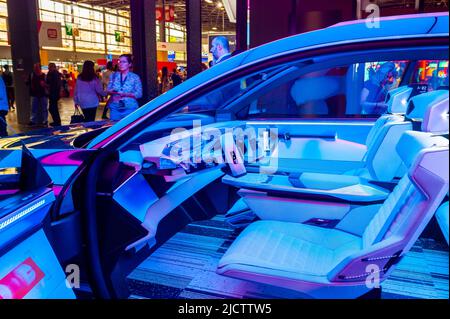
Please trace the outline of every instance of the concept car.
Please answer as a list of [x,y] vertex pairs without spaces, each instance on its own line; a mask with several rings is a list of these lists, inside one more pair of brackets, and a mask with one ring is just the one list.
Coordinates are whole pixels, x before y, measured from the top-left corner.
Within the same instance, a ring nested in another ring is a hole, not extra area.
[[152,298],[303,298],[354,298],[364,296],[381,287],[421,235],[435,213],[448,241],[448,13],[382,18],[378,27],[372,27],[364,21],[350,22],[272,42],[237,55],[199,74],[148,103],[114,125],[100,123],[2,138],[0,144],[0,298],[127,298],[134,295]]

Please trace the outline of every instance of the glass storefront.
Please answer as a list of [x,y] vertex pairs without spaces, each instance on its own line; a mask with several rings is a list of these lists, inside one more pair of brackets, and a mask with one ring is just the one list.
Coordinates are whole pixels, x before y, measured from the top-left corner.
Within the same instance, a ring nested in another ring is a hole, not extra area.
[[41,21],[57,22],[61,23],[63,42],[63,48],[48,48],[51,49],[59,49],[83,52],[93,52],[103,54],[119,54],[131,52],[131,33],[129,11],[108,9],[101,7],[74,3],[67,1],[39,0],[39,13]]
[[[97,55],[117,56],[123,53],[130,53],[132,50],[130,12],[125,10],[118,10],[84,4],[63,0],[38,0],[39,12],[39,21],[57,22],[61,24],[62,42],[62,47],[43,47],[43,50],[91,53]],[[166,22],[166,38],[162,42],[159,33],[159,25],[156,21],[157,31],[157,40],[161,42],[186,43],[186,27],[170,22]],[[6,0],[0,0],[0,46],[8,46],[8,22],[7,5]],[[182,61],[186,61],[186,52],[177,52],[175,60]]]
[[8,17],[6,0],[0,0],[0,45],[8,45],[8,24],[7,17],[7,15]]

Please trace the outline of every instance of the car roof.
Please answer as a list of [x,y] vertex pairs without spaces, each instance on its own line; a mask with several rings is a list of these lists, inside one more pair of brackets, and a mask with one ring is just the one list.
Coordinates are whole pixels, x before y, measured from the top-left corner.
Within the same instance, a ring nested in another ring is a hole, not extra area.
[[447,11],[443,13],[436,13],[396,16],[380,18],[379,28],[369,28],[366,24],[366,20],[357,20],[340,23],[326,28],[297,35],[274,41],[246,51],[200,73],[149,102],[98,136],[88,144],[88,148],[102,145],[103,141],[138,119],[160,106],[197,88],[197,87],[237,68],[288,52],[321,46],[329,46],[340,43],[391,38],[422,37],[436,35],[448,36],[449,30],[449,16]]
[[432,34],[448,34],[449,30],[448,24],[449,12],[385,17],[379,19],[379,27],[369,27],[374,25],[364,19],[339,23],[329,27],[289,37],[266,44],[251,50],[248,56],[241,62],[246,63],[258,60],[267,56],[271,56],[302,48],[347,41],[351,42],[356,40],[369,39],[376,40],[377,38],[396,37],[417,36],[424,36]]

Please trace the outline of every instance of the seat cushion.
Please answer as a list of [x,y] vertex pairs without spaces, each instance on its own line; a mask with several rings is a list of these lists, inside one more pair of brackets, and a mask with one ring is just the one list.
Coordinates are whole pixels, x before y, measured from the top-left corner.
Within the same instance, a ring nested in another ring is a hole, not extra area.
[[225,267],[229,270],[235,265],[239,268],[243,265],[252,266],[252,271],[269,276],[278,276],[282,272],[284,277],[301,279],[312,276],[325,277],[340,262],[346,257],[361,249],[361,238],[338,230],[322,228],[303,224],[273,221],[257,221],[246,228],[234,242],[219,262],[219,269]]

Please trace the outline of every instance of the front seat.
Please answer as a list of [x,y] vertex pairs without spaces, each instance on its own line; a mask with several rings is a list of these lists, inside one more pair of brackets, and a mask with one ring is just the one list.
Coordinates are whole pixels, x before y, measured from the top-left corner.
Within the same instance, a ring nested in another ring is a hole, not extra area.
[[330,106],[327,102],[327,99],[333,97],[343,94],[343,84],[344,78],[340,76],[323,76],[319,77],[308,77],[299,79],[295,81],[291,88],[291,95],[297,106],[298,110],[297,115],[326,115],[330,113]]
[[[403,134],[397,147],[397,151],[408,171],[382,205],[372,205],[355,208],[332,229],[297,223],[277,221],[257,221],[248,226],[237,238],[219,262],[217,272],[222,275],[258,282],[300,291],[314,298],[353,298],[363,295],[387,278],[396,264],[410,249],[432,217],[448,190],[449,156],[448,139],[428,133],[409,131]],[[363,225],[358,220],[358,216],[369,214],[373,217]]]
[[[413,129],[417,130],[421,130],[420,125],[430,105],[440,105],[444,101],[448,104],[449,93],[445,90],[436,91],[415,96],[408,101],[409,96],[412,94],[413,88],[401,87],[389,92],[386,103],[387,105],[387,113],[379,117],[369,132],[365,142],[366,149],[361,166],[344,172],[345,175],[349,175],[358,176],[378,181],[389,182],[395,178],[403,175],[405,169],[401,167],[401,161],[395,151],[395,146],[403,132]],[[331,174],[340,174],[339,171],[334,172],[328,161],[324,169],[319,162],[317,168],[299,168],[297,173],[306,172],[321,172],[322,168]],[[419,122],[419,127],[413,128],[414,122]],[[415,109],[410,107],[410,105],[418,105]],[[389,161],[390,165],[384,165]],[[341,151],[346,152],[343,148]]]
[[[448,132],[448,120],[441,123],[447,128],[437,127],[435,123],[432,131],[429,122],[429,118],[435,116],[434,112],[439,112],[448,111],[449,92],[446,90],[435,91],[414,96],[410,99],[408,103],[404,103],[404,96],[402,91],[398,90],[398,95],[394,92],[390,92],[390,101],[388,101],[388,108],[391,113],[380,117],[375,124],[373,129],[370,131],[366,141],[367,151],[364,158],[366,164],[363,168],[347,171],[345,175],[355,175],[379,181],[384,181],[388,182],[397,177],[403,175],[405,169],[401,165],[401,161],[395,151],[395,146],[403,132],[413,129],[418,131],[429,132]],[[406,107],[406,113],[404,117],[400,115]]]

